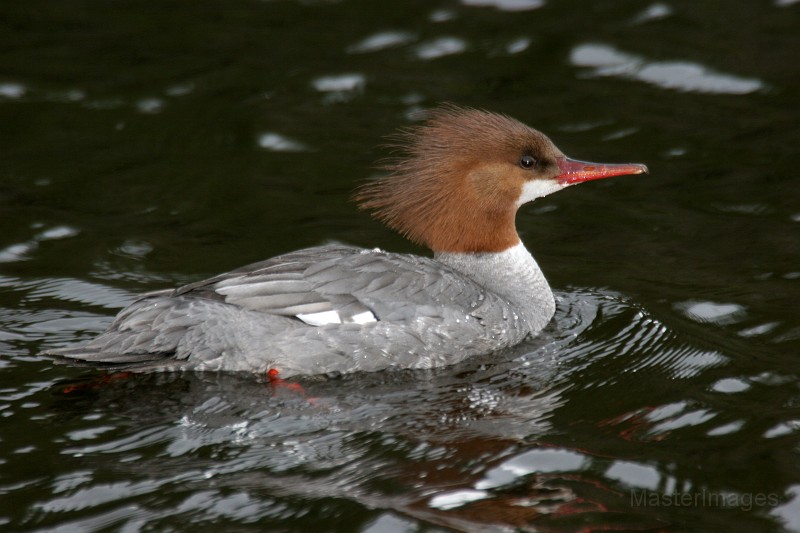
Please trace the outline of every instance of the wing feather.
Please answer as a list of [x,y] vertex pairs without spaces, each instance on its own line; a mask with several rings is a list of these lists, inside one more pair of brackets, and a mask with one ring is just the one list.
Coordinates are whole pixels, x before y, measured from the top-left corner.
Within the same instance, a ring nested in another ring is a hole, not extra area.
[[[250,310],[304,320],[302,316],[331,317],[342,323],[369,320],[412,320],[421,313],[426,316],[441,316],[445,313],[470,309],[470,302],[482,300],[486,294],[483,288],[431,259],[403,254],[397,254],[340,245],[328,245],[296,251],[244,267],[216,277],[176,289],[172,295],[218,299]],[[313,318],[308,323],[319,326]]]

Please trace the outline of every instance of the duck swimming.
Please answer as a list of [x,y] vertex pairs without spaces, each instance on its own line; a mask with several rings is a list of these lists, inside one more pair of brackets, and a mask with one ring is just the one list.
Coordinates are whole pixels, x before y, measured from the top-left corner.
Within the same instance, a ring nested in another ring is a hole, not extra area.
[[567,158],[545,135],[504,114],[447,105],[430,112],[426,123],[404,130],[396,138],[400,155],[387,166],[388,173],[363,185],[354,196],[359,206],[407,238],[432,250],[433,258],[334,244],[297,250],[178,288],[147,293],[121,311],[106,332],[83,344],[49,352],[61,359],[132,371],[229,371],[264,372],[286,376],[439,367],[517,344],[544,328],[554,315],[555,301],[544,274],[517,234],[514,217],[520,206],[573,185],[595,179],[648,172],[644,165],[588,163]]

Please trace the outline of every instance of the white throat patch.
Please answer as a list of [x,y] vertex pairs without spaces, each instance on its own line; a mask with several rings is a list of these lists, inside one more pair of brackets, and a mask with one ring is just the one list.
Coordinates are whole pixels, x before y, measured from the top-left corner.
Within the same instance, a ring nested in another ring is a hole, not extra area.
[[526,182],[523,186],[521,194],[517,202],[517,207],[541,197],[545,196],[563,189],[568,185],[563,185],[554,180],[534,179]]

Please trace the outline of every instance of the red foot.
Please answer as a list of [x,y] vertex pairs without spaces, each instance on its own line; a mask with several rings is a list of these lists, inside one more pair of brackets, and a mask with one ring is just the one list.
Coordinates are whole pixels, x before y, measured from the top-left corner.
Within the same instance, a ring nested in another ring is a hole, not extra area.
[[275,389],[281,388],[298,394],[308,401],[312,405],[316,403],[317,399],[312,397],[309,397],[300,383],[290,383],[279,377],[280,371],[274,368],[268,370],[266,374],[270,384]]

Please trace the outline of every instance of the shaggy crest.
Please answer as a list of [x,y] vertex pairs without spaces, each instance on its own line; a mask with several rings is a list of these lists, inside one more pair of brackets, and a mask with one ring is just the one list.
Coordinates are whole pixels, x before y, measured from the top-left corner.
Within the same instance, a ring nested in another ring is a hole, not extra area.
[[375,217],[416,243],[423,244],[436,251],[473,252],[490,252],[503,250],[518,243],[514,220],[523,183],[533,177],[519,168],[519,158],[528,153],[540,159],[551,159],[561,154],[545,135],[508,116],[486,111],[446,105],[429,112],[426,123],[403,130],[390,138],[390,147],[395,149],[398,156],[383,163],[381,168],[390,174],[372,180],[359,188],[355,197],[360,208],[371,211]]

